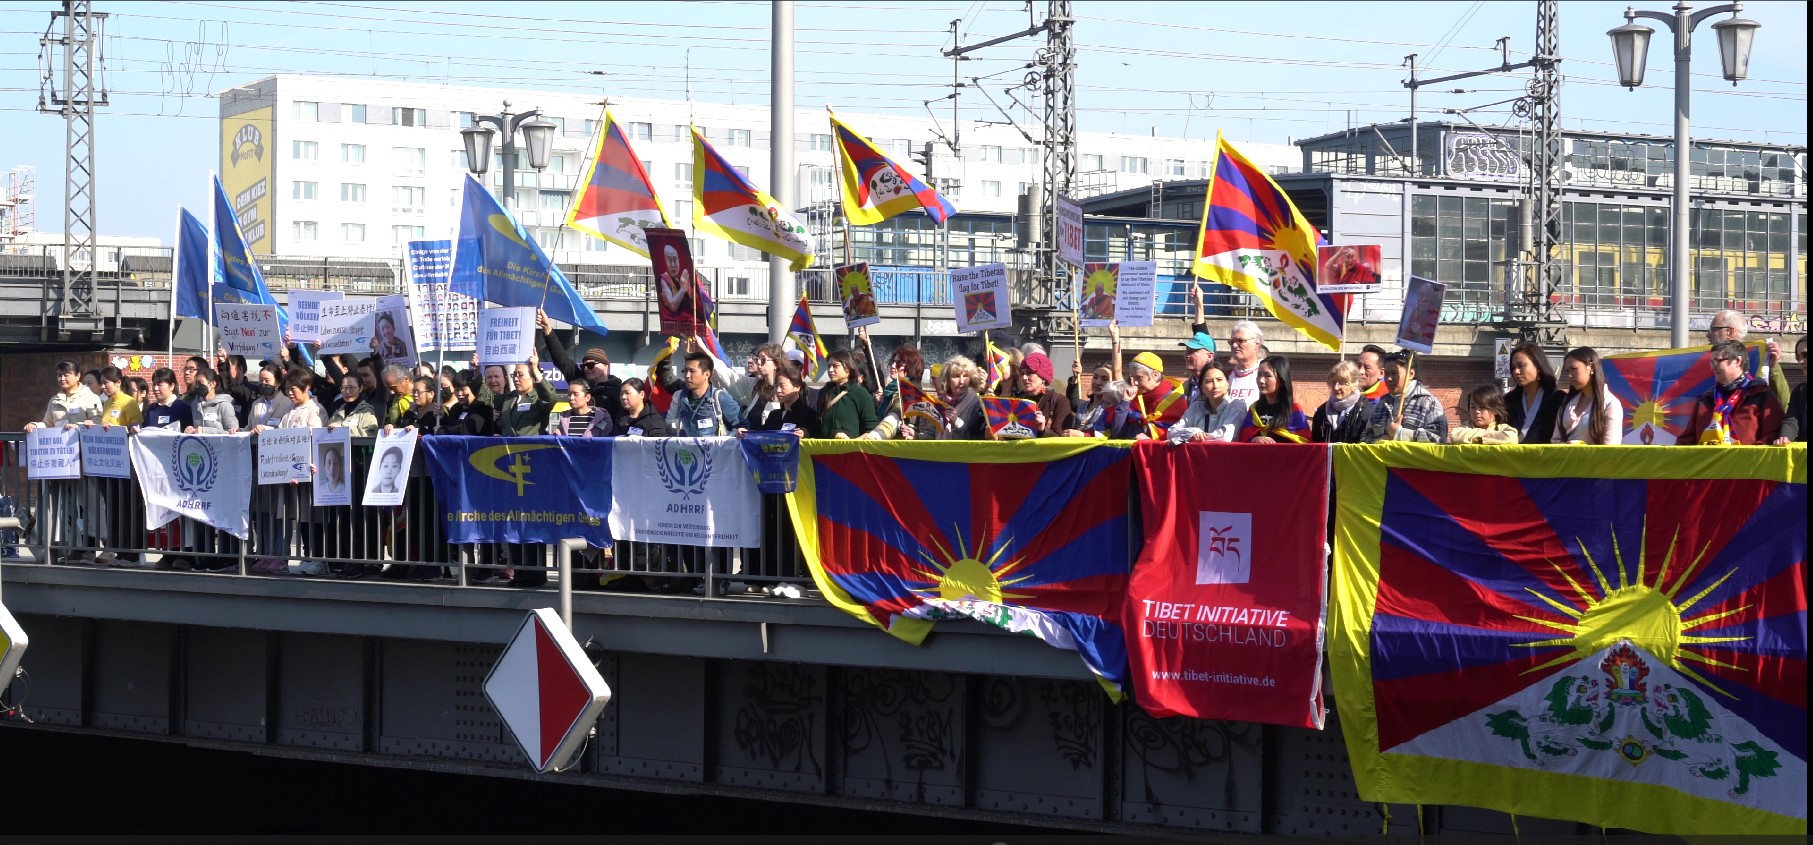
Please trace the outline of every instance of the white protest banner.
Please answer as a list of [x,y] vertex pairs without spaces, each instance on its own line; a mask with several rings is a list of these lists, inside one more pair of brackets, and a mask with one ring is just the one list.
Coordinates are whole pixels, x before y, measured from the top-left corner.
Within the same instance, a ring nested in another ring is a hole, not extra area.
[[390,295],[378,298],[377,307],[373,320],[373,330],[376,340],[375,352],[388,364],[414,365],[417,358],[408,307],[408,298],[403,295]]
[[345,506],[351,504],[350,467],[350,430],[344,427],[332,429],[312,429],[315,471],[312,502],[315,506]]
[[736,437],[684,438],[615,438],[611,459],[612,491],[609,525],[613,539],[713,547],[752,547],[760,544],[760,499],[754,479]]
[[312,480],[309,467],[312,459],[312,428],[264,428],[257,434],[257,485],[284,484],[290,482],[308,482]]
[[1415,276],[1411,276],[1406,286],[1406,293],[1396,343],[1403,348],[1426,354],[1432,353],[1435,334],[1439,324],[1446,284]]
[[388,432],[380,431],[376,439],[371,465],[368,470],[362,503],[368,506],[396,506],[402,504],[406,482],[410,472],[418,439],[415,429],[394,429]]
[[1079,301],[1080,324],[1084,327],[1104,327],[1117,318],[1122,326],[1153,326],[1156,294],[1156,261],[1133,261],[1116,263],[1095,263],[1083,265],[1082,286]]
[[250,360],[277,359],[281,358],[282,338],[276,306],[264,304],[215,303],[213,307],[215,325],[219,331],[221,344],[229,355],[242,355]]
[[377,309],[377,299],[373,297],[345,297],[338,301],[324,301],[319,304],[319,354],[334,354],[350,353],[361,356],[370,355],[371,319]]
[[1004,264],[997,263],[965,268],[952,268],[951,273],[956,322],[961,333],[1011,327],[1012,319],[1006,268]]
[[253,467],[250,436],[220,433],[189,435],[161,429],[142,429],[130,441],[129,451],[144,499],[147,529],[157,529],[180,515],[209,524],[243,539],[247,538],[248,510],[252,487]]
[[1073,267],[1082,267],[1085,263],[1084,253],[1085,231],[1085,221],[1081,205],[1071,198],[1060,195],[1055,198],[1056,219],[1058,230],[1058,244],[1060,259]]
[[528,361],[534,349],[535,337],[535,309],[530,307],[493,307],[479,312],[479,333],[478,354],[481,365],[501,364],[507,366]]
[[130,478],[130,458],[128,452],[128,428],[118,425],[103,427],[97,425],[80,427],[82,475],[89,477],[118,478]]
[[476,349],[479,285],[472,281],[452,282],[453,246],[450,240],[408,241],[405,266],[409,275],[408,290],[418,351],[461,351]]
[[81,464],[79,427],[66,430],[61,426],[45,426],[36,428],[27,434],[27,478],[32,480],[71,479],[80,477]]
[[1324,245],[1318,247],[1317,292],[1325,294],[1367,294],[1381,292],[1383,285],[1381,249],[1380,244],[1351,244],[1338,246]]
[[288,295],[289,301],[288,309],[290,317],[289,332],[291,341],[296,343],[313,342],[318,341],[320,332],[319,326],[321,302],[338,301],[344,298],[344,293],[337,291],[291,290]]

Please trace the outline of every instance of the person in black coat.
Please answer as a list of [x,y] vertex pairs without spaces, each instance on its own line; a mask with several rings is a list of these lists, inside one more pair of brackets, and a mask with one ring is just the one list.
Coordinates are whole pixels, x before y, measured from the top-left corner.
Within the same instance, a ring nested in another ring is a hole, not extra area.
[[790,366],[781,368],[776,374],[775,396],[778,406],[771,409],[765,418],[751,426],[754,430],[767,431],[793,431],[798,437],[811,438],[819,437],[819,416],[811,403],[805,399],[804,381],[799,372]]
[[625,413],[617,419],[614,431],[623,436],[665,437],[670,434],[664,417],[654,408],[649,400],[648,387],[640,377],[624,380],[620,393]]
[[1542,348],[1533,341],[1524,341],[1514,346],[1510,356],[1512,389],[1503,395],[1509,418],[1508,423],[1519,431],[1519,444],[1534,445],[1552,443],[1556,417],[1566,399],[1566,394],[1558,388],[1557,378]]
[[1329,399],[1315,410],[1311,425],[1311,443],[1363,443],[1372,413],[1360,385],[1361,371],[1357,365],[1349,361],[1341,361],[1334,366],[1326,380],[1329,390]]

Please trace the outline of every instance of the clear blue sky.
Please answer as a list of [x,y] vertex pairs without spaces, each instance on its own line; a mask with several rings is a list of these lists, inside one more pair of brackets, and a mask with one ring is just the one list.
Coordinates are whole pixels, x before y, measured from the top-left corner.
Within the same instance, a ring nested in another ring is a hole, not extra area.
[[[98,132],[100,227],[103,235],[170,235],[174,205],[202,206],[218,153],[215,92],[274,73],[288,72],[671,98],[684,97],[688,61],[696,100],[747,104],[768,102],[768,4],[764,2],[500,4],[101,2],[94,8],[111,14],[106,51],[112,105],[101,113]],[[1494,40],[1509,36],[1512,62],[1528,59],[1534,40],[1535,0],[1508,2],[1080,2],[1077,11],[1079,121],[1082,129],[1210,138],[1218,128],[1237,138],[1281,143],[1362,123],[1401,119],[1408,113],[1403,56],[1417,52],[1430,75],[1495,66]],[[966,44],[1017,31],[1030,22],[1023,3],[888,0],[866,3],[796,3],[797,105],[835,104],[841,111],[925,114],[924,102],[948,95],[953,63],[939,56],[955,19]],[[1805,145],[1807,129],[1807,9],[1800,2],[1753,2],[1743,14],[1762,23],[1747,81],[1735,88],[1720,79],[1716,38],[1707,25],[1695,36],[1695,136]],[[1605,31],[1622,23],[1623,2],[1561,3],[1565,127],[1671,134],[1671,53],[1666,30],[1658,31],[1649,59],[1651,85],[1634,93],[1617,87]],[[0,2],[0,169],[37,165],[40,230],[60,231],[65,137],[61,118],[37,114],[39,41],[57,2]],[[1035,127],[1038,115],[1014,107],[1003,89],[1016,83],[1040,42],[1028,39],[987,50],[962,66],[962,77],[986,77],[989,96]],[[1517,96],[1528,76],[1512,74],[1457,82],[1467,93],[1422,92],[1418,111],[1435,118],[1441,108],[1470,108]],[[1000,113],[983,97],[967,92],[961,102],[965,118],[997,119]],[[1481,124],[1511,121],[1507,105],[1473,112]],[[1641,7],[1666,10],[1667,0],[1651,0]]]

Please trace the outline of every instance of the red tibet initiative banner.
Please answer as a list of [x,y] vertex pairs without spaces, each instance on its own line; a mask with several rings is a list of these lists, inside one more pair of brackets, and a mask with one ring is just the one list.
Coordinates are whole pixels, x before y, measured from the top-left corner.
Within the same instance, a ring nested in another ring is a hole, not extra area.
[[1183,444],[1147,440],[1134,448],[1146,541],[1129,580],[1122,624],[1127,633],[1131,683],[1137,703],[1154,717],[1181,716],[1322,728],[1325,711],[1322,698],[1321,644],[1325,610],[1324,544],[1328,502],[1329,446],[1322,444]]

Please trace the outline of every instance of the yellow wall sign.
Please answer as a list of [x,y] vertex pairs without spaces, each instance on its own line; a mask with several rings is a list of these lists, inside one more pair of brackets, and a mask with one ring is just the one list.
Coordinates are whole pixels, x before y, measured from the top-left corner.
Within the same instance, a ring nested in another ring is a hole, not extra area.
[[27,635],[7,609],[0,604],[0,692],[4,691],[12,680],[16,673],[29,642]]
[[249,250],[254,253],[271,253],[274,239],[270,230],[273,223],[274,201],[274,173],[276,156],[273,107],[266,107],[223,118],[221,124],[222,133],[220,170],[223,187],[233,206]]

